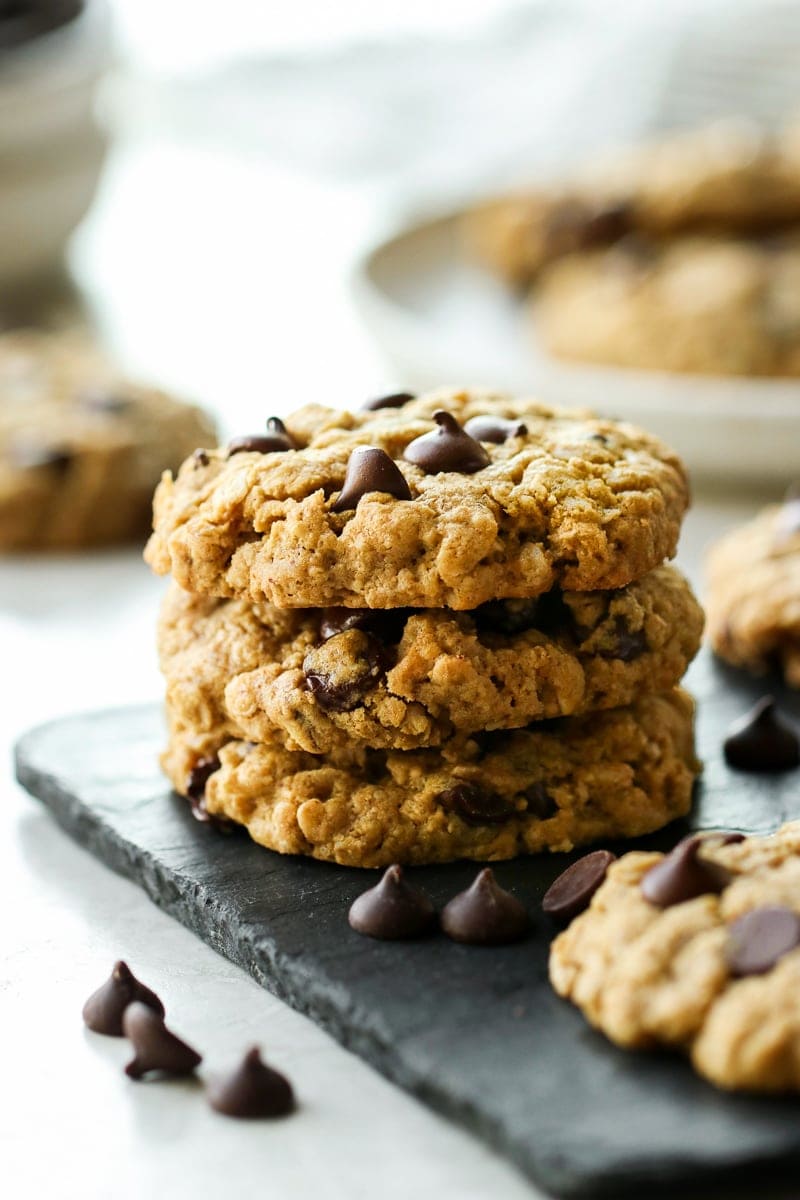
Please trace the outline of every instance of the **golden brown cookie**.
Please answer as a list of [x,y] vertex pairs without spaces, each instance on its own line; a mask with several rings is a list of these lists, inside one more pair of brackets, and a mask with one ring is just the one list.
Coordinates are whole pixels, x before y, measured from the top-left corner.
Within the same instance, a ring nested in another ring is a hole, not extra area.
[[557,585],[579,591],[622,587],[646,574],[674,552],[689,490],[682,462],[660,442],[635,427],[488,392],[443,389],[397,407],[351,414],[312,406],[286,419],[294,449],[216,451],[206,462],[186,461],[175,480],[166,474],[156,493],[153,535],[145,557],[158,573],[170,572],[187,591],[285,607],[474,608],[489,600],[534,597]]
[[[549,973],[555,990],[581,1008],[588,1020],[618,1044],[635,1049],[663,1044],[689,1053],[696,1070],[721,1088],[776,1092],[800,1089],[800,1009],[796,1003],[800,974],[800,823],[795,821],[768,838],[754,837],[725,844],[724,837],[711,835],[687,847],[697,857],[686,874],[687,842],[670,856],[672,875],[665,880],[665,856],[633,851],[612,865],[589,907],[552,944]],[[657,886],[645,882],[655,867],[663,872]],[[694,873],[698,862],[707,882],[698,884]],[[679,855],[684,855],[683,869],[675,866]]]
[[163,470],[177,465],[199,445],[216,443],[214,423],[199,409],[180,402],[161,392],[122,380],[96,352],[74,337],[28,331],[0,336],[0,550],[47,547],[62,548],[97,545],[145,538],[149,527],[152,492]]
[[709,639],[716,655],[733,665],[758,673],[777,665],[791,686],[800,688],[800,499],[795,498],[780,506],[770,506],[747,524],[731,531],[712,548],[707,563],[707,603]]
[[684,691],[676,690],[661,696],[644,696],[630,707],[570,718],[519,731],[483,734],[461,747],[459,759],[451,760],[436,750],[376,751],[355,743],[323,757],[287,750],[279,742],[257,743],[233,739],[224,725],[199,731],[185,726],[178,714],[170,713],[172,733],[162,764],[177,791],[203,801],[208,814],[242,823],[256,842],[282,853],[302,854],[351,866],[378,867],[395,863],[442,862],[462,858],[493,861],[545,850],[567,850],[580,843],[649,833],[688,811],[697,764],[693,743],[693,703]]
[[282,735],[288,748],[323,754],[357,740],[375,748],[412,749],[443,745],[483,730],[523,727],[533,721],[627,705],[645,691],[665,692],[679,681],[699,646],[703,616],[687,582],[673,567],[661,567],[619,592],[552,592],[536,601],[495,602],[469,613],[444,610],[285,609],[193,596],[173,584],[164,601],[159,627],[159,647],[170,709],[194,729],[222,722],[240,737],[263,742]]

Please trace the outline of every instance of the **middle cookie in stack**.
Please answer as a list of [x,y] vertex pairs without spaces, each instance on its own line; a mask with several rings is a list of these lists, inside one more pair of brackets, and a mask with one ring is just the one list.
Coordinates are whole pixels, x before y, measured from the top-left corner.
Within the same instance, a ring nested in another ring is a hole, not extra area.
[[[691,700],[675,687],[699,645],[703,616],[684,578],[660,561],[673,550],[687,494],[680,464],[656,441],[633,429],[482,393],[440,392],[392,409],[354,415],[313,408],[287,420],[293,448],[214,452],[185,464],[177,481],[161,484],[149,561],[177,576],[162,611],[159,641],[172,734],[164,765],[178,792],[203,797],[208,811],[244,823],[257,841],[278,850],[363,866],[469,858],[490,859],[652,831],[688,810],[695,771]],[[398,607],[385,605],[392,577]],[[339,607],[310,607],[311,597]]]

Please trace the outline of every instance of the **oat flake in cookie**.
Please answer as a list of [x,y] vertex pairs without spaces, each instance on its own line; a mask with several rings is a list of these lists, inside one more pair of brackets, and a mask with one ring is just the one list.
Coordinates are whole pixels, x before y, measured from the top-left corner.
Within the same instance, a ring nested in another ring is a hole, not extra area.
[[530,722],[627,705],[646,692],[662,692],[677,684],[699,646],[703,615],[685,579],[673,567],[660,567],[626,588],[610,592],[555,592],[530,601],[496,602],[470,613],[444,610],[286,609],[192,596],[173,584],[165,597],[159,625],[159,650],[171,710],[193,729],[224,727],[235,737],[261,742],[282,736],[288,748],[323,754],[356,742],[375,748],[408,750],[451,744],[484,730],[525,727]]
[[[696,1070],[720,1088],[770,1092],[800,1091],[800,826],[796,821],[768,837],[709,834],[682,844],[671,856],[633,851],[611,864],[589,907],[552,944],[549,975],[556,991],[577,1005],[590,1022],[618,1044],[635,1049],[664,1045],[687,1052]],[[673,859],[668,897],[661,881],[655,890],[647,883]],[[687,849],[694,859],[692,880],[686,875]],[[698,884],[697,865],[705,880]]]
[[145,539],[149,528],[152,492],[164,470],[174,468],[197,447],[217,442],[213,422],[200,410],[162,393],[124,380],[78,336],[29,332],[8,333],[0,337],[0,551],[30,548],[71,548]]
[[[579,591],[625,587],[672,556],[689,495],[683,464],[662,443],[634,427],[488,392],[441,390],[394,408],[349,413],[311,406],[286,419],[287,431],[300,449],[266,453],[211,453],[207,466],[188,460],[175,479],[166,476],[156,493],[154,527],[146,558],[158,573],[170,573],[186,591],[217,597],[233,597],[284,607],[411,607],[471,609],[491,600],[539,595],[556,585]],[[462,472],[455,460],[449,469],[430,473],[404,456],[411,443],[435,431],[435,412],[447,412],[461,428],[473,417],[486,416],[522,423],[526,431],[501,442],[477,442],[490,461],[481,468],[473,455]],[[363,492],[353,507],[341,510],[341,497],[353,453],[367,446],[384,451],[407,483],[411,499],[378,491]]]
[[173,731],[162,763],[176,790],[183,794],[197,760],[218,753],[220,768],[208,777],[204,802],[210,814],[225,817],[245,826],[256,842],[283,853],[302,854],[350,866],[370,867],[445,861],[461,858],[492,861],[545,850],[567,851],[578,844],[650,833],[688,811],[698,765],[693,746],[693,703],[678,689],[663,695],[645,695],[631,706],[533,726],[520,731],[483,734],[463,745],[452,759],[438,750],[378,751],[353,742],[323,757],[286,749],[279,739],[256,744],[234,737],[223,719],[200,730],[189,725],[167,705]]

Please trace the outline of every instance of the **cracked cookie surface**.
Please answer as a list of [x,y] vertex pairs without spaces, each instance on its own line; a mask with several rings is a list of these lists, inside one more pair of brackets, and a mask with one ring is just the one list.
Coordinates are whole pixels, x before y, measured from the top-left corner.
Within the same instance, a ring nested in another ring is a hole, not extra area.
[[761,674],[777,664],[789,684],[800,689],[800,497],[781,505],[767,507],[751,521],[727,534],[712,548],[707,561],[707,602],[709,639],[716,655],[733,665]]
[[718,872],[720,890],[660,908],[644,897],[640,886],[647,873],[665,860],[662,854],[632,852],[613,863],[590,905],[552,944],[549,975],[556,991],[576,1004],[592,1024],[620,1045],[632,1048],[666,1045],[690,1054],[695,1069],[720,1088],[776,1092],[800,1089],[800,1011],[796,1002],[800,980],[800,945],[784,938],[780,954],[771,962],[764,930],[749,948],[750,960],[743,963],[741,921],[747,914],[780,911],[783,924],[796,922],[800,935],[800,825],[795,821],[769,837],[751,837],[729,845],[712,836],[702,842],[698,857]]
[[125,381],[81,339],[68,335],[23,331],[0,336],[0,549],[88,546],[145,538],[149,528],[152,492],[163,470],[178,465],[196,446],[217,442],[214,424],[206,414],[159,391]]
[[644,691],[665,692],[679,681],[699,646],[703,617],[686,580],[672,567],[661,567],[621,591],[549,593],[538,601],[498,602],[468,614],[439,610],[292,610],[193,596],[173,584],[165,599],[159,625],[159,649],[171,710],[194,729],[221,723],[242,738],[261,742],[283,733],[288,748],[323,754],[355,740],[375,748],[413,749],[441,745],[483,730],[523,727],[533,721],[627,705]]
[[483,734],[462,747],[455,762],[436,750],[378,751],[353,744],[322,757],[288,750],[278,741],[258,744],[231,738],[225,726],[194,730],[168,709],[172,735],[162,763],[176,790],[184,795],[200,764],[206,775],[204,804],[209,814],[243,824],[255,841],[278,852],[305,855],[350,866],[377,867],[398,863],[443,862],[461,858],[492,861],[545,850],[566,851],[575,845],[604,838],[631,837],[653,831],[688,811],[697,764],[693,743],[693,702],[678,689],[661,696],[645,696],[630,707],[560,721],[519,731]]
[[[489,600],[537,596],[557,585],[577,591],[623,587],[673,555],[689,491],[682,462],[665,445],[634,427],[488,392],[443,389],[394,408],[353,414],[312,406],[285,419],[298,450],[211,454],[207,463],[185,462],[176,479],[165,476],[155,495],[153,534],[145,556],[157,573],[171,573],[185,591],[287,607],[410,607],[472,609]],[[403,458],[411,443],[436,432],[435,412],[444,411],[461,423],[481,415],[523,424],[526,432],[509,434],[505,441],[475,443],[488,464],[438,470]],[[338,510],[352,451],[375,446],[393,461],[391,487],[406,486],[410,498],[370,490],[345,511]]]

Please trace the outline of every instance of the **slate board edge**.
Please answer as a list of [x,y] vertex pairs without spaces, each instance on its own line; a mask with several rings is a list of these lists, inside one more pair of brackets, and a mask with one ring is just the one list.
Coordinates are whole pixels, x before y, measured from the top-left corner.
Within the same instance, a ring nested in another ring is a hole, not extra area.
[[[388,1079],[443,1116],[468,1130],[513,1162],[536,1183],[561,1200],[583,1200],[641,1194],[643,1171],[652,1168],[652,1160],[643,1155],[641,1167],[630,1159],[613,1170],[592,1173],[592,1166],[584,1166],[580,1176],[544,1150],[537,1153],[507,1136],[501,1126],[476,1107],[455,1098],[422,1071],[413,1069],[397,1055],[396,1047],[376,1028],[369,1012],[349,1004],[337,985],[327,991],[307,974],[302,959],[275,952],[267,931],[258,938],[261,962],[257,958],[251,929],[234,925],[217,909],[211,892],[203,906],[210,919],[205,925],[196,919],[192,898],[197,896],[197,887],[154,862],[136,843],[121,836],[61,785],[55,776],[36,767],[27,751],[48,728],[76,719],[74,715],[37,726],[21,737],[14,748],[15,779],[51,812],[59,826],[81,846],[115,872],[139,885],[155,905],[173,917],[218,953],[246,971],[261,986],[316,1023],[348,1050],[358,1055]],[[733,1161],[721,1169],[689,1157],[663,1165],[658,1178],[647,1183],[649,1195],[667,1194],[680,1184],[685,1198],[687,1179],[703,1188],[703,1196],[726,1195],[726,1186],[757,1177],[770,1160],[760,1163],[749,1157],[740,1163]],[[800,1143],[795,1161],[800,1165]]]

